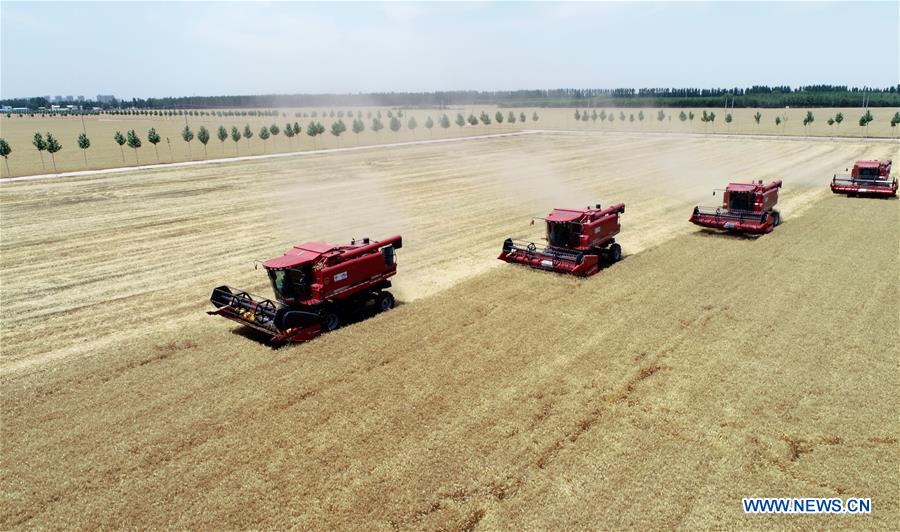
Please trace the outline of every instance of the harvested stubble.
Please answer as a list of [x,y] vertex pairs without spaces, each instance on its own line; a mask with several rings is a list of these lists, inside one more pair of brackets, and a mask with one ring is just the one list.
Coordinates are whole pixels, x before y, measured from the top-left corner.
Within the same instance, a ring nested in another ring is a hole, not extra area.
[[[898,203],[817,196],[802,216],[790,216],[775,233],[751,241],[689,230],[585,281],[503,265],[385,314],[304,345],[269,352],[220,322],[193,316],[199,308],[176,309],[179,320],[147,324],[141,334],[121,336],[94,355],[21,368],[3,376],[3,528],[51,526],[250,527],[555,528],[818,526],[822,518],[744,517],[739,502],[745,496],[872,496],[876,512],[853,522],[882,529],[897,521],[897,353],[900,307],[897,280]],[[193,282],[198,300],[207,286]]]

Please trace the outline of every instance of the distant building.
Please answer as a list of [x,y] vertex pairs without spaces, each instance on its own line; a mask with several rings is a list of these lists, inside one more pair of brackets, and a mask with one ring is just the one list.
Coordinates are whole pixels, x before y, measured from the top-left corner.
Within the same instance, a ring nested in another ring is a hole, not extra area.
[[63,100],[61,95],[60,95],[55,95],[53,101],[57,103],[64,101]]
[[78,103],[79,102],[83,102],[85,101],[85,97],[83,95],[79,95],[77,98]]
[[11,111],[17,113],[26,113],[30,112],[30,108],[26,107],[15,107],[11,109]]
[[74,97],[71,95],[67,95],[65,101],[74,101]]
[[7,113],[12,111],[12,107],[7,105],[3,105],[1,109],[0,107],[0,112]]
[[98,94],[97,97],[97,102],[102,103],[111,103],[115,102],[115,96],[113,95],[108,95]]

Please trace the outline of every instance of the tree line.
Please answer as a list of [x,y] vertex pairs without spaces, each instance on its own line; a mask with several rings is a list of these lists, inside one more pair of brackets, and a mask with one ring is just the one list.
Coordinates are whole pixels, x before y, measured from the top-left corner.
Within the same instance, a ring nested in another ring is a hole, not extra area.
[[[822,84],[793,87],[757,85],[749,87],[717,88],[620,88],[607,89],[589,88],[565,88],[542,90],[403,92],[356,94],[284,94],[172,97],[120,100],[109,102],[85,102],[86,105],[99,107],[105,110],[125,108],[152,109],[269,108],[335,106],[424,107],[442,107],[452,105],[496,105],[504,107],[572,107],[589,105],[597,107],[716,107],[725,98],[734,99],[734,107],[850,107],[861,106],[863,94],[868,100],[868,105],[874,107],[895,107],[900,105],[900,84],[886,87],[855,87]],[[1,99],[0,104],[34,109],[51,105],[44,97]]]

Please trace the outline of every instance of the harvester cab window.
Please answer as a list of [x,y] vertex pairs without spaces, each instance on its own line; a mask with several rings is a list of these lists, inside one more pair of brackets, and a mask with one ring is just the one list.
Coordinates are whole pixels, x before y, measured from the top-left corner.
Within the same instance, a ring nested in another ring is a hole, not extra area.
[[754,197],[752,192],[744,192],[732,191],[729,195],[728,209],[738,211],[753,211]]
[[547,222],[547,238],[550,245],[556,247],[570,247],[570,241],[573,230],[568,223],[560,222]]
[[285,270],[269,270],[269,276],[273,285],[273,289],[277,296],[284,297],[286,291],[287,281],[287,275]]
[[279,299],[289,299],[305,297],[308,289],[306,277],[303,272],[297,269],[277,270],[272,269],[268,272],[274,291]]
[[858,177],[863,178],[875,178],[879,177],[879,172],[877,168],[871,167],[862,167],[858,169]]

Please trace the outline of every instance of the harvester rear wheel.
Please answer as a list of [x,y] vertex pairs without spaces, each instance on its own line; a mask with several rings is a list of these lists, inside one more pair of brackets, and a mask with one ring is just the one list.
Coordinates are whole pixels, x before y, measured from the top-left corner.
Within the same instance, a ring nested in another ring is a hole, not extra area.
[[378,312],[384,312],[393,308],[394,304],[394,298],[391,293],[387,292],[380,292],[376,297],[375,301]]
[[622,259],[622,255],[621,246],[617,243],[613,243],[609,248],[607,255],[609,262],[613,263],[617,262]]
[[773,211],[772,215],[773,219],[773,225],[775,226],[779,226],[781,222],[780,217],[780,213],[777,211]]

